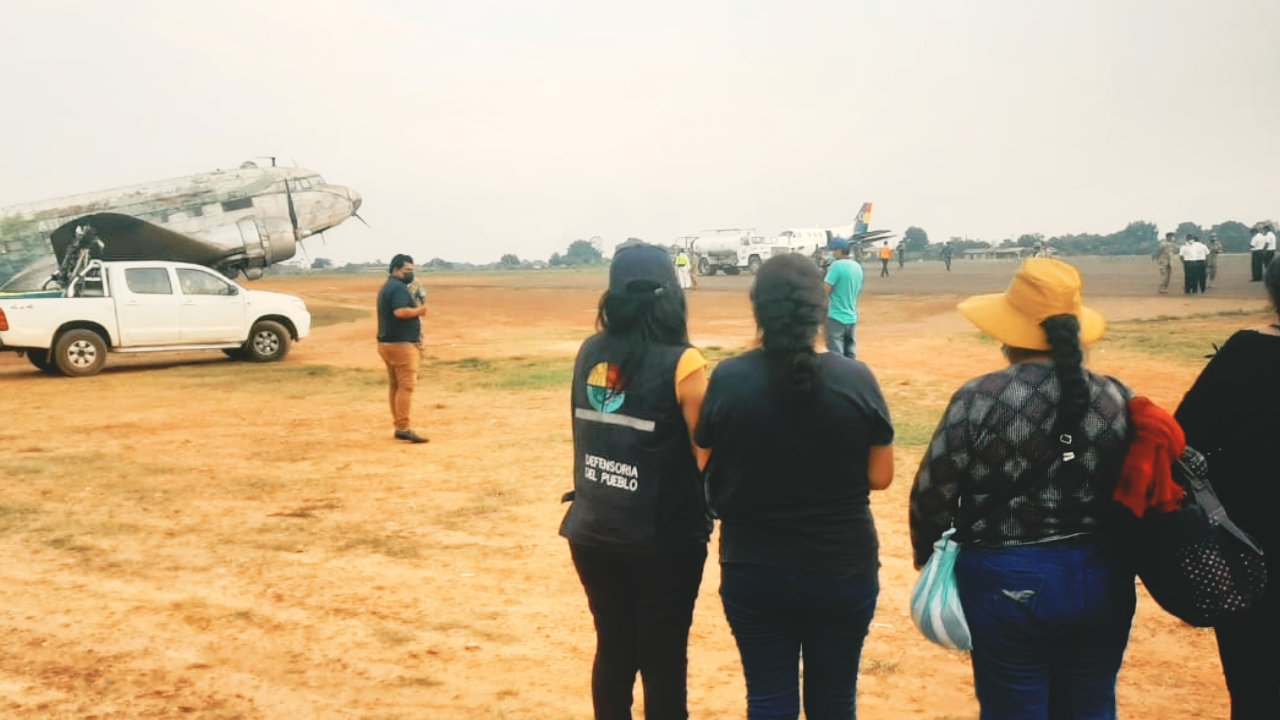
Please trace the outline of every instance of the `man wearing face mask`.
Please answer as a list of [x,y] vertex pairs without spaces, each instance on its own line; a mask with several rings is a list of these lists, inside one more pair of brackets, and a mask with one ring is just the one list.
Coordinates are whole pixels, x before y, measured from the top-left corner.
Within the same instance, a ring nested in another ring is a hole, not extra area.
[[[409,255],[399,254],[390,261],[390,274],[379,293],[377,302],[378,316],[378,351],[387,368],[390,382],[389,399],[395,426],[394,438],[414,443],[426,443],[428,439],[417,434],[411,427],[409,414],[421,356],[421,318],[426,315],[425,294],[420,285],[414,285],[413,259]],[[418,288],[417,295],[410,290],[411,285]]]

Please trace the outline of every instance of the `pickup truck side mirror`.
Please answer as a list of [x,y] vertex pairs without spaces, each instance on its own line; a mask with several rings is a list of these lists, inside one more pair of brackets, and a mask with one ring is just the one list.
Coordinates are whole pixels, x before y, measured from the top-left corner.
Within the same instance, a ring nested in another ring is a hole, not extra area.
[[230,296],[234,296],[239,294],[239,290],[237,286],[232,285],[228,285],[225,290],[223,294]]

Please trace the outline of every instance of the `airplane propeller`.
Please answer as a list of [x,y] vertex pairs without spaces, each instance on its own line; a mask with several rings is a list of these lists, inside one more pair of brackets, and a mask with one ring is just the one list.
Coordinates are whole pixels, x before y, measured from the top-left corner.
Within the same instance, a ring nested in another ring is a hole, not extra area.
[[359,216],[357,212],[353,212],[351,216],[359,220],[368,227],[371,228],[370,224],[360,216]]
[[299,239],[299,226],[296,211],[289,186],[289,182],[286,178],[285,184],[288,212],[295,240]]

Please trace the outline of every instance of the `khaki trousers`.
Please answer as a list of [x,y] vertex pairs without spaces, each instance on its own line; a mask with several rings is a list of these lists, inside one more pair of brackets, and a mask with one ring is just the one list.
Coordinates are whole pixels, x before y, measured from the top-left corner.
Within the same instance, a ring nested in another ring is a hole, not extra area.
[[421,356],[420,348],[415,343],[378,343],[378,351],[387,368],[390,382],[389,400],[396,431],[411,429],[410,414],[412,395],[415,388]]
[[1160,292],[1167,292],[1170,283],[1172,272],[1170,264],[1161,264],[1159,267],[1160,271],[1161,281],[1159,288]]

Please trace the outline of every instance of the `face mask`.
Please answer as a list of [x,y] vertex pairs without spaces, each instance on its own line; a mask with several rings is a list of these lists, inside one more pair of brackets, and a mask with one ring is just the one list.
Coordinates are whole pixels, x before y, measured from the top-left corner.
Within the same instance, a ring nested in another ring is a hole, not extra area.
[[403,274],[400,278],[401,281],[406,284],[410,284],[415,280],[414,272],[410,271]]

